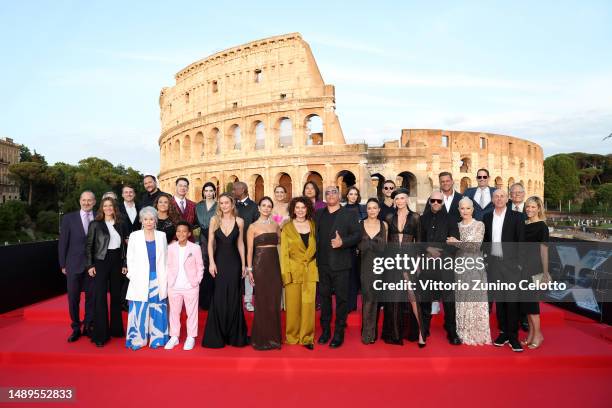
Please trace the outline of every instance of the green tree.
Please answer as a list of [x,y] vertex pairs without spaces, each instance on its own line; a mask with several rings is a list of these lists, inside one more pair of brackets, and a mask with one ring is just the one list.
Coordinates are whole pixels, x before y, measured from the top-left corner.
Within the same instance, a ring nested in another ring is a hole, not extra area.
[[595,199],[600,203],[604,205],[609,204],[612,206],[612,183],[608,183],[601,185],[597,190],[595,195]]
[[58,213],[51,211],[41,211],[37,214],[36,223],[36,230],[39,231],[49,233],[58,233],[59,227]]
[[9,171],[13,178],[27,187],[27,197],[28,205],[32,205],[32,197],[35,184],[40,184],[49,182],[46,164],[35,162],[19,162],[21,163],[16,163],[9,166]]
[[557,154],[546,159],[544,163],[545,195],[546,200],[554,204],[560,201],[567,201],[574,198],[580,187],[578,171],[574,159],[566,154]]

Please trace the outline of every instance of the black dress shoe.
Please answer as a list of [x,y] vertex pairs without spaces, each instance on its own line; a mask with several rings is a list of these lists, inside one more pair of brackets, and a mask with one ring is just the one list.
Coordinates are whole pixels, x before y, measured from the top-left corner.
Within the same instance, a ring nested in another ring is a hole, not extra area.
[[455,335],[456,336],[449,336],[448,338],[449,344],[454,345],[461,345],[462,343],[461,339],[459,337]]
[[523,352],[523,348],[517,338],[512,338],[508,341],[512,351],[517,352]]
[[494,346],[501,347],[505,344],[509,342],[509,338],[507,337],[505,333],[501,332],[499,335],[493,342]]
[[329,345],[330,348],[336,348],[340,347],[343,343],[344,334],[343,333],[341,334],[337,332],[336,332],[332,340]]
[[73,331],[67,340],[69,343],[77,341],[81,336],[80,330],[75,330],[77,331]]
[[314,345],[312,344],[308,344],[304,345],[305,348],[312,351],[313,349],[314,351]]
[[93,334],[93,325],[84,325],[82,332],[82,335],[87,337],[91,337]]
[[331,331],[328,329],[324,329],[323,332],[319,338],[318,341],[319,344],[325,344],[330,341],[331,335]]
[[528,332],[529,330],[529,323],[524,321],[520,323],[520,327],[523,332]]
[[98,347],[104,347],[105,343],[106,342],[100,341],[96,341],[94,342],[97,348]]

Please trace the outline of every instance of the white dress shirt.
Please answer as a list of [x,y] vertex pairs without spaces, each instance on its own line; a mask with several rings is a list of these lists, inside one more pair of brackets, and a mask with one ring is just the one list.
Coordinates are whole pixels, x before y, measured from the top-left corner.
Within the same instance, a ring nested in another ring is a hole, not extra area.
[[174,198],[177,204],[180,211],[183,212],[186,208],[186,198],[182,198],[182,199],[176,196],[174,196]]
[[137,215],[137,212],[135,204],[133,202],[130,206],[127,202],[123,201],[125,202],[123,203],[126,210],[126,212],[129,218],[131,223],[134,223],[134,221]]
[[443,193],[444,204],[448,214],[449,211],[450,212],[451,205],[454,198],[455,192],[453,189],[451,196],[448,196],[444,194]]
[[492,232],[492,237],[491,235],[492,243],[492,250],[491,252],[493,256],[503,257],[503,252],[501,244],[502,240],[502,232],[504,220],[506,213],[507,208],[505,206],[502,212],[499,216],[496,211],[493,211]]
[[513,202],[512,201],[511,206],[512,210],[514,211],[521,212],[522,214],[524,207],[525,202],[522,202],[519,204],[518,205]]
[[114,221],[105,221],[106,224],[110,234],[110,239],[108,247],[108,250],[116,249],[120,248],[121,244],[121,238],[117,231],[115,230],[114,225]]
[[[489,187],[482,188],[478,187],[475,193],[474,198],[474,202],[478,203],[481,207],[483,210],[491,201],[491,195]],[[483,200],[481,204],[481,202],[481,195]]]
[[179,265],[177,277],[173,289],[177,290],[186,289],[191,289],[191,285],[189,282],[184,266],[185,260],[186,248],[179,245],[178,252],[178,258]]

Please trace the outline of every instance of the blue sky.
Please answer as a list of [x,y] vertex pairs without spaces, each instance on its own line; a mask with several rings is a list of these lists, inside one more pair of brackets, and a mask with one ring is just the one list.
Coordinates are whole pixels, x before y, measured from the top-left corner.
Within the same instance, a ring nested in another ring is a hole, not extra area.
[[612,153],[612,140],[602,141],[612,130],[612,1],[443,2],[349,1],[268,2],[264,1],[95,2],[58,1],[3,2],[0,6],[0,90],[0,137],[8,136],[44,154],[51,163],[58,161],[73,163],[91,154],[147,172],[158,172],[159,90],[174,83],[174,74],[185,66],[216,51],[264,37],[298,31],[311,46],[325,81],[336,86],[337,110],[347,141],[365,141],[373,145],[399,137],[401,128],[437,128],[494,132],[530,139],[543,146],[545,155],[575,151]]

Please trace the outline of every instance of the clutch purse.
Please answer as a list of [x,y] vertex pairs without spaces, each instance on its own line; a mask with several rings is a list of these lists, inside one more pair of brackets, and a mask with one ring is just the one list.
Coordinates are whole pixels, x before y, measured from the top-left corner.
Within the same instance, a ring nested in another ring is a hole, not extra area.
[[539,285],[544,282],[544,273],[538,273],[540,274],[533,275],[531,278],[533,283]]

